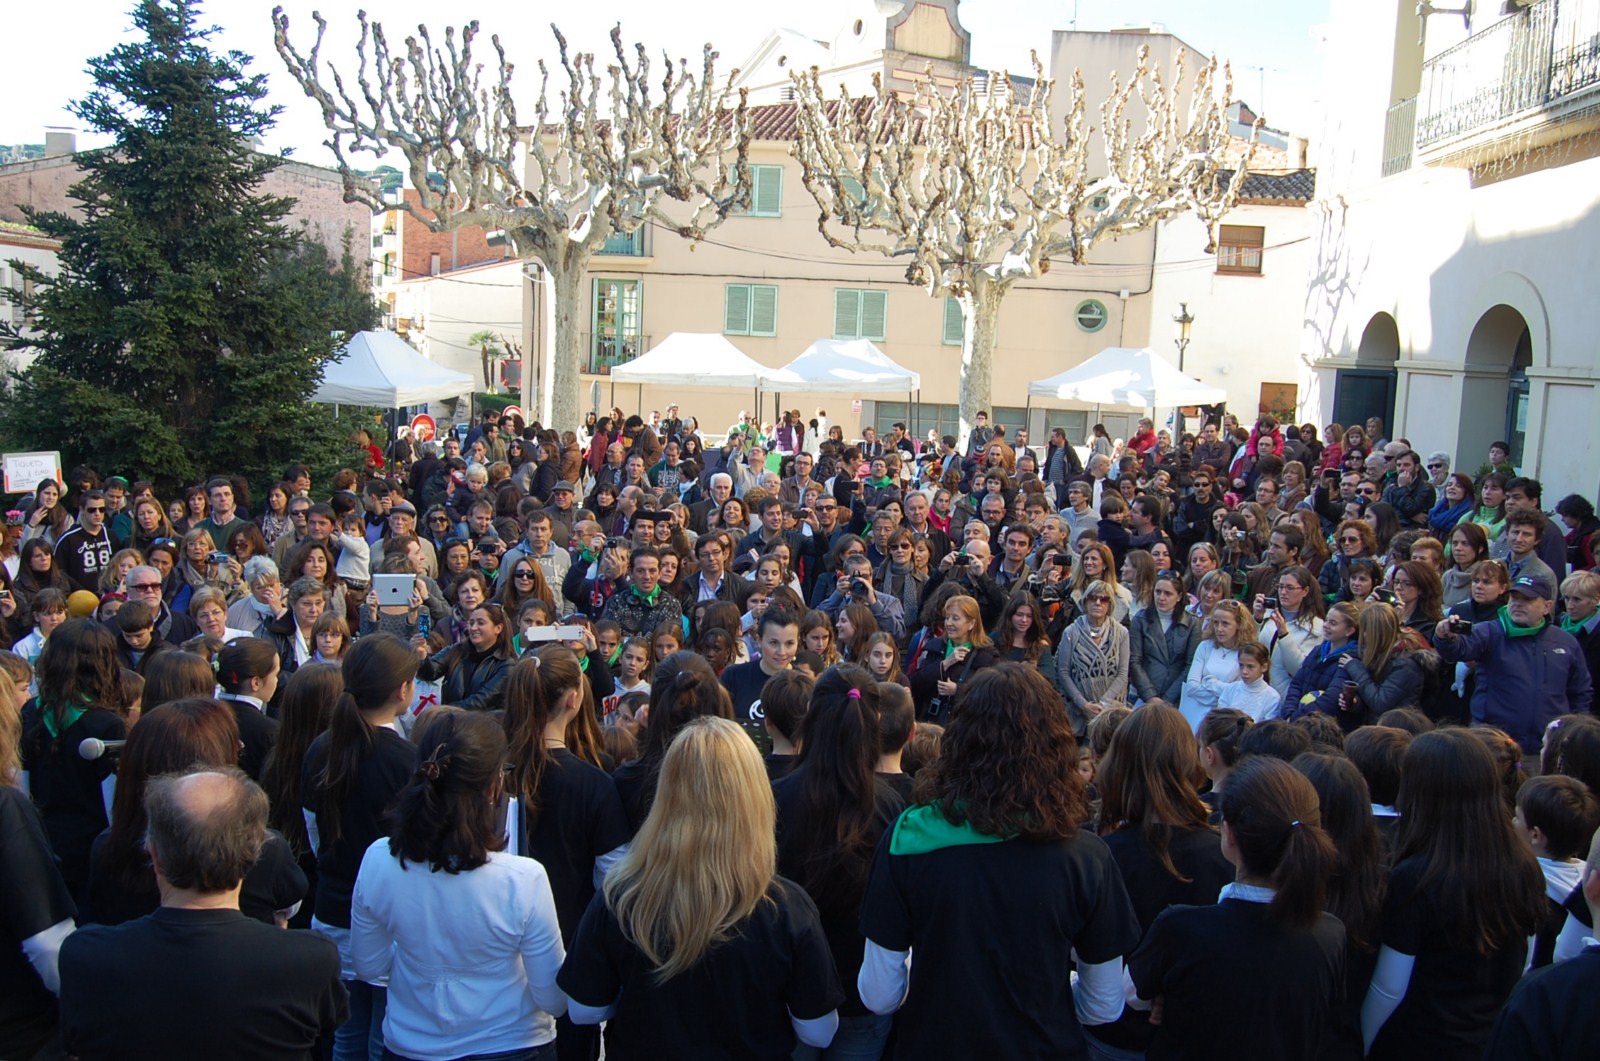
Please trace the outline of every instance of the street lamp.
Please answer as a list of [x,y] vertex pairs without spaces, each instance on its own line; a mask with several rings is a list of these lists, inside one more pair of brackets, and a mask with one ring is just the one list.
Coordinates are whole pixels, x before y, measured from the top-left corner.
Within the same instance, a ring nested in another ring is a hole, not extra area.
[[[1178,367],[1181,374],[1184,369],[1185,354],[1190,341],[1194,316],[1189,313],[1186,302],[1180,302],[1180,312],[1172,318],[1175,326],[1174,340],[1178,350]],[[1181,439],[1184,428],[1184,417],[1181,408],[1174,408],[1173,416],[1174,440]]]
[[1187,302],[1180,302],[1180,313],[1172,317],[1175,327],[1174,340],[1179,352],[1178,366],[1181,372],[1184,368],[1184,357],[1191,338],[1191,330],[1195,317],[1187,311]]

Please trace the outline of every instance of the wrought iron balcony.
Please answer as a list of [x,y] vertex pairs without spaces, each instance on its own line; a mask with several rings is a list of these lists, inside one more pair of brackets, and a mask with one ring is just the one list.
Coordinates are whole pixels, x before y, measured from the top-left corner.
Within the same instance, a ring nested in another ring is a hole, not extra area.
[[[1415,115],[1415,145],[1421,152],[1453,142],[1532,120],[1558,121],[1600,103],[1600,0],[1540,0],[1425,61]],[[1385,150],[1385,173],[1398,153]]]

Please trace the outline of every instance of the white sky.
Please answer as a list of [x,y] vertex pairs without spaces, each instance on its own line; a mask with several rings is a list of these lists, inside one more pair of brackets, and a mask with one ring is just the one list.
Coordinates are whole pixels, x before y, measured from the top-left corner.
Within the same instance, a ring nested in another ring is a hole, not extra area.
[[[549,22],[555,19],[574,50],[606,51],[610,26],[620,21],[626,41],[645,40],[658,60],[661,50],[696,61],[707,40],[720,50],[719,72],[739,64],[771,29],[783,25],[825,40],[872,5],[873,0],[810,0],[799,6],[747,0],[695,0],[690,4],[620,0],[580,5],[480,0],[451,4],[405,0],[360,3],[355,0],[284,0],[292,41],[304,52],[315,36],[311,12],[319,9],[331,24],[322,54],[348,76],[354,68],[355,12],[363,5],[384,24],[394,48],[422,20],[441,41],[445,15],[459,23],[477,17],[482,24],[481,53],[492,59],[488,36],[498,32],[518,70],[512,84],[522,112],[530,113],[537,90],[536,59],[555,57]],[[1099,30],[1158,22],[1191,45],[1233,62],[1237,93],[1276,127],[1309,134],[1317,130],[1315,92],[1321,76],[1316,27],[1327,19],[1328,0],[974,0],[961,4],[961,21],[972,33],[974,64],[1025,72],[1030,48],[1046,55],[1053,29]],[[7,69],[12,90],[0,112],[0,144],[42,143],[46,125],[77,129],[80,147],[96,144],[67,108],[91,88],[86,62],[131,38],[133,0],[71,0],[63,6],[10,0],[0,21],[0,69]],[[317,164],[332,164],[320,115],[285,72],[272,44],[271,3],[260,0],[212,0],[203,10],[206,21],[221,28],[215,47],[240,49],[256,59],[251,69],[269,74],[270,101],[285,107],[267,147],[292,149],[293,158]]]

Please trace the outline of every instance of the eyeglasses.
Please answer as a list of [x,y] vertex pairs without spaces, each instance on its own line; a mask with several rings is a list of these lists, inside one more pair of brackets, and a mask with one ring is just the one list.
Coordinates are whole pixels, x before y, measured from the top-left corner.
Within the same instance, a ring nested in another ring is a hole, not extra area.
[[136,584],[132,583],[127,584],[128,591],[139,591],[160,590],[162,586],[161,581]]
[[1340,544],[1360,544],[1362,540],[1359,536],[1348,535],[1339,538]]
[[106,510],[106,506],[104,505],[93,507],[87,507],[83,510],[87,513],[99,513],[103,514]]
[[906,542],[894,543],[890,548],[893,550],[908,550],[912,548],[911,543]]
[[525,579],[529,580],[533,580],[535,574],[530,570],[526,570],[524,569],[514,572],[513,577],[519,580]]
[[430,517],[429,522],[435,524],[449,525],[451,521],[448,516],[441,515]]
[[1109,604],[1111,600],[1109,596],[1102,594],[1098,594],[1087,597],[1088,601],[1092,603],[1104,603]]
[[1437,462],[1427,464],[1427,468],[1431,470],[1443,470],[1447,465]]

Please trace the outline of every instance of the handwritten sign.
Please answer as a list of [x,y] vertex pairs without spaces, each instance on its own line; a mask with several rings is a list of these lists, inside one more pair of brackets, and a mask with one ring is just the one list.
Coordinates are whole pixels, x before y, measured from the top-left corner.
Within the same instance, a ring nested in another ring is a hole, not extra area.
[[60,452],[28,452],[24,453],[10,453],[0,456],[0,465],[3,469],[4,491],[8,493],[22,493],[31,492],[44,480],[53,479],[59,484],[62,480]]

